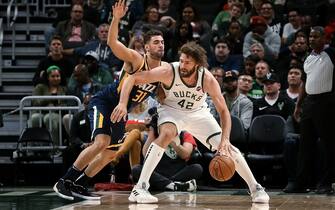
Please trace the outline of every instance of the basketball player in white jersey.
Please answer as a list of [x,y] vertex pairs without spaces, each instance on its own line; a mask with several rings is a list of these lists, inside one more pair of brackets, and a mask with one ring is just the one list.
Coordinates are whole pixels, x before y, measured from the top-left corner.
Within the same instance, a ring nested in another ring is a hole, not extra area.
[[[150,176],[164,153],[165,148],[169,145],[182,130],[186,130],[199,140],[208,148],[214,151],[216,150],[220,155],[226,154],[231,156],[235,163],[236,170],[239,174],[247,183],[251,193],[252,201],[256,203],[269,203],[269,197],[262,186],[258,184],[245,160],[239,150],[231,144],[229,140],[231,128],[231,118],[224,99],[221,93],[220,86],[212,74],[204,67],[207,63],[206,53],[204,49],[194,42],[190,42],[183,45],[181,49],[180,61],[167,66],[161,66],[145,72],[139,72],[129,76],[122,89],[119,104],[113,111],[111,118],[113,122],[122,120],[127,112],[126,107],[130,90],[133,85],[137,85],[155,82],[161,82],[166,97],[161,105],[158,109],[159,119],[158,117],[159,136],[150,146],[147,152],[143,169],[138,182],[134,187],[129,197],[129,201],[140,203],[155,203],[159,200],[148,192]],[[221,127],[210,113],[205,102],[207,93],[210,95],[220,116]]]

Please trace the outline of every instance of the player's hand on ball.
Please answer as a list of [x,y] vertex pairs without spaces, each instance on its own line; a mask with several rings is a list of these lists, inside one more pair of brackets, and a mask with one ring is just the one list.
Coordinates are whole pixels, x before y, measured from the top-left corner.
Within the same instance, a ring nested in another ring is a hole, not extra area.
[[224,155],[231,156],[231,145],[229,141],[230,140],[224,140],[226,141],[222,141],[219,146],[217,152],[220,155]]

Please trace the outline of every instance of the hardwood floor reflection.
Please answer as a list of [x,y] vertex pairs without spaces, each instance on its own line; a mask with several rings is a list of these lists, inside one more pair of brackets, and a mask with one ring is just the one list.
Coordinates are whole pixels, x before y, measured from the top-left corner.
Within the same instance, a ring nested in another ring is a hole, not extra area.
[[318,210],[335,209],[335,196],[319,195],[314,193],[302,194],[287,194],[283,193],[279,190],[267,190],[270,196],[270,201],[269,205],[265,204],[253,204],[250,197],[247,193],[246,189],[227,189],[220,191],[199,191],[196,193],[183,193],[167,192],[156,194],[159,199],[159,203],[155,204],[139,204],[129,203],[128,199],[129,191],[115,191],[97,192],[103,195],[101,201],[84,201],[77,199],[70,201],[60,198],[53,192],[51,187],[43,188],[34,188],[0,188],[0,210],[11,210],[15,209],[26,210],[46,209],[65,210],[84,210],[88,209],[103,210],[111,209],[120,210],[192,210],[196,209],[209,210],[219,210],[223,209],[234,210],[275,210],[306,210],[313,209]]
[[208,210],[229,209],[233,210],[238,209],[264,210],[273,209],[293,210],[308,209],[315,209],[319,210],[324,209],[335,209],[335,196],[317,195],[312,193],[308,194],[285,194],[277,191],[269,192],[270,198],[271,196],[270,204],[252,204],[250,196],[245,193],[245,192],[241,194],[239,191],[234,190],[228,191],[200,191],[196,193],[182,193],[166,192],[155,195],[159,198],[159,203],[155,204],[139,204],[129,203],[128,198],[129,192],[102,192],[103,198],[98,202],[85,201],[58,208],[57,209],[94,209],[98,210],[113,209],[144,210],[175,210],[204,209]]

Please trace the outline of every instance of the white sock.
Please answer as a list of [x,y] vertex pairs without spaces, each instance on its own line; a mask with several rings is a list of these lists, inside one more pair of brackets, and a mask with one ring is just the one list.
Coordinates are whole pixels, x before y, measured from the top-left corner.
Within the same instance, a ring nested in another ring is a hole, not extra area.
[[151,143],[147,151],[146,156],[142,170],[137,185],[138,186],[142,188],[147,190],[149,187],[149,180],[151,176],[152,173],[161,159],[164,153],[165,149],[161,147],[154,143]]
[[250,192],[254,192],[255,191],[257,182],[248,165],[245,159],[242,155],[238,148],[237,148],[233,146],[232,147],[231,149],[233,158],[235,164],[235,168],[238,174],[244,179],[247,184],[250,191]]

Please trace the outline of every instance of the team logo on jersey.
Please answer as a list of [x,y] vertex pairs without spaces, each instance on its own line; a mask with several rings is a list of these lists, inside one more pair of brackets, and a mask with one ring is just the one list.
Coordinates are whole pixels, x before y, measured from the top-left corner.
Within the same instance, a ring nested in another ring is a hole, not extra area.
[[282,110],[284,106],[284,102],[279,102],[278,105],[279,110]]
[[196,91],[200,91],[202,89],[201,86],[198,86],[196,89]]

